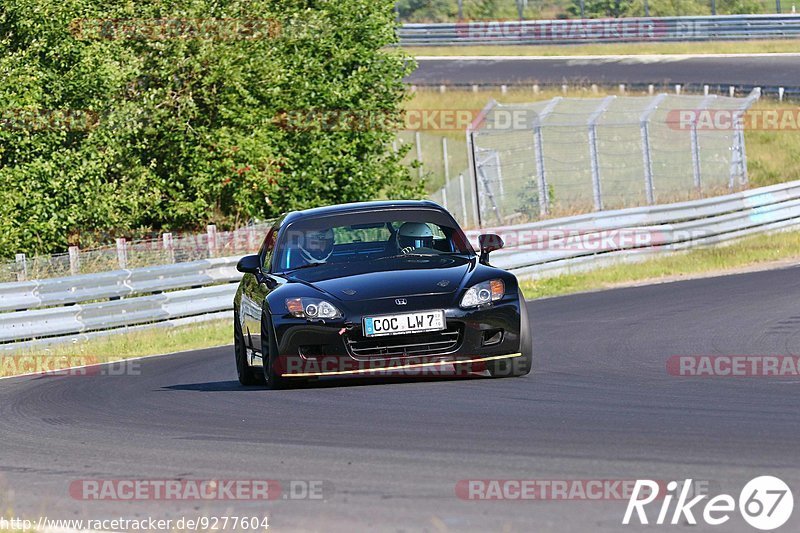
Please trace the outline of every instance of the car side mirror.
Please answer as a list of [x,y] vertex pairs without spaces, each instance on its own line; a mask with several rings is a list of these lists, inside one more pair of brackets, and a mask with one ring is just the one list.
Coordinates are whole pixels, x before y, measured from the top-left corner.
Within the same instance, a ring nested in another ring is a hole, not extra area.
[[237,271],[244,273],[256,274],[260,272],[261,264],[261,259],[259,255],[249,255],[241,258],[237,264]]
[[488,263],[489,255],[492,251],[498,250],[504,247],[504,243],[501,237],[496,234],[483,234],[478,237],[480,252],[480,262],[485,264]]

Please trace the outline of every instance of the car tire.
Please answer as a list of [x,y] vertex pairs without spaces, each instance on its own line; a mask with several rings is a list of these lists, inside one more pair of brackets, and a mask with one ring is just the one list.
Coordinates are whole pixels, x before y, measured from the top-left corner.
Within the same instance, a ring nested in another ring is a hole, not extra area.
[[250,366],[247,362],[246,347],[241,329],[239,318],[235,314],[234,319],[234,349],[238,379],[241,385],[246,386],[254,386],[263,383],[263,378],[260,372]]
[[520,306],[520,344],[519,351],[522,355],[517,357],[492,361],[487,364],[487,368],[491,376],[496,378],[511,377],[520,377],[528,374],[532,371],[533,350],[526,302],[522,293],[518,291]]
[[276,390],[287,388],[287,380],[276,373],[277,355],[277,344],[274,333],[271,319],[267,313],[262,315],[261,326],[262,359],[263,363],[263,378],[267,389]]

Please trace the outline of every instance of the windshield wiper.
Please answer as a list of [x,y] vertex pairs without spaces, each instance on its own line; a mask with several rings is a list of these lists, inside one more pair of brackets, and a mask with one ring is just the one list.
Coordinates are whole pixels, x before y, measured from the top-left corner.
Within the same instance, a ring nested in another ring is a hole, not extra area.
[[328,264],[325,262],[320,262],[318,263],[308,263],[291,269],[286,271],[288,273],[307,268],[315,267]]

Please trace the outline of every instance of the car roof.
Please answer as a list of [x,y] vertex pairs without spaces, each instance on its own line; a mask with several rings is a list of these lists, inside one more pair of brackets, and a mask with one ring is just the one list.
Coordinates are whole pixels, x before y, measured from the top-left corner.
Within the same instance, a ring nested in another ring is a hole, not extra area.
[[426,200],[387,200],[385,201],[373,201],[341,204],[308,209],[300,211],[294,211],[286,214],[280,224],[283,225],[305,218],[350,213],[376,211],[390,209],[398,209],[421,208],[433,209],[446,212],[446,210],[438,204],[432,201]]

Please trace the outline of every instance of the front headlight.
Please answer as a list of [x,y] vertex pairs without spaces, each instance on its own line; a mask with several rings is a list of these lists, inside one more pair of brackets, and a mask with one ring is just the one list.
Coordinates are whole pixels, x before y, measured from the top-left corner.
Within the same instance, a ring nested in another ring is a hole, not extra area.
[[313,319],[334,319],[342,317],[342,313],[334,305],[327,301],[315,298],[292,298],[286,300],[286,306],[289,313],[295,317]]
[[470,308],[488,304],[494,301],[502,299],[505,292],[504,282],[500,279],[496,279],[475,285],[469,288],[462,298],[460,305],[463,308]]

